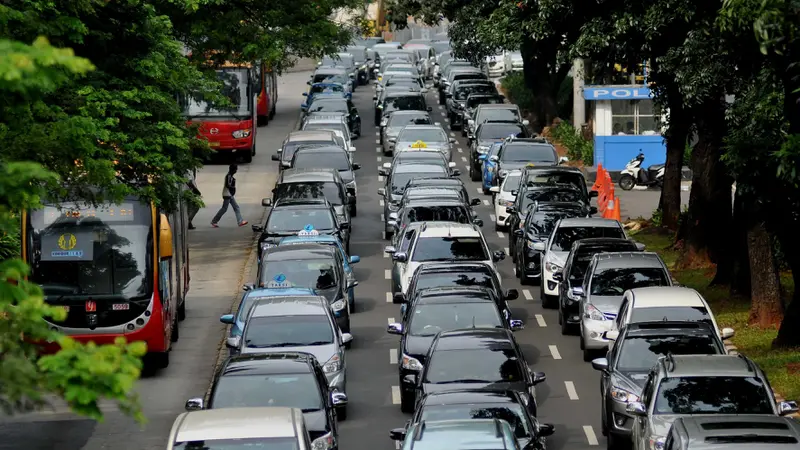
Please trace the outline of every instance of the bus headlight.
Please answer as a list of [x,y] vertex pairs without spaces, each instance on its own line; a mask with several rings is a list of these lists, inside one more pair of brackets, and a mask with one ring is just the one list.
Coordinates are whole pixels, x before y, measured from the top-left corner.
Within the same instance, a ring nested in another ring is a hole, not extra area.
[[232,133],[232,136],[237,139],[245,138],[249,137],[251,133],[251,129],[240,129],[242,130],[237,130]]

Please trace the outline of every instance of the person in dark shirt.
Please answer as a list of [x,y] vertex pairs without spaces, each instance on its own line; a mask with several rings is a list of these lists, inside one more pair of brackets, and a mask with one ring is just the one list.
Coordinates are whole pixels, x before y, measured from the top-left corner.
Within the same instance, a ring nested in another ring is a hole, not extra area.
[[[189,219],[188,229],[192,230],[196,228],[193,224],[193,220],[196,215],[199,211],[200,207],[192,202],[188,208],[188,221]],[[187,187],[197,196],[202,198],[202,194],[196,184],[196,171],[193,171],[189,178],[187,183]]]
[[240,227],[248,224],[248,222],[242,218],[239,206],[235,199],[236,187],[236,180],[234,175],[238,172],[238,166],[235,164],[230,164],[228,172],[225,177],[222,193],[223,203],[220,209],[214,217],[211,222],[212,227],[218,228],[218,223],[221,218],[227,211],[229,205],[233,208],[237,222]]

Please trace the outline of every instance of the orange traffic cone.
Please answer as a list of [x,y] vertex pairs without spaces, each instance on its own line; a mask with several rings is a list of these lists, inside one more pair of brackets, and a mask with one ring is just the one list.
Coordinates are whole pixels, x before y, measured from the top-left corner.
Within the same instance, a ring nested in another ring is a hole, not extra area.
[[604,170],[602,166],[602,164],[598,163],[598,167],[596,175],[596,179],[594,184],[591,189],[593,191],[599,191],[603,181],[605,180]]

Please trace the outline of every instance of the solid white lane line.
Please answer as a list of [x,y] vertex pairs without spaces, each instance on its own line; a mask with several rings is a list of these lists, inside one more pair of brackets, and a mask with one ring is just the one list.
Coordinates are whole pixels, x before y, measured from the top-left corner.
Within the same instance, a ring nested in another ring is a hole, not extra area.
[[379,200],[379,205],[383,207],[384,205],[384,200],[380,199],[382,200]]
[[[588,425],[584,425],[583,430],[586,436],[589,445],[591,446],[595,446],[599,445],[598,440],[596,434],[595,434],[592,426]],[[398,442],[400,441],[395,441]]]
[[533,297],[531,293],[528,289],[523,289],[523,296],[524,296],[526,300],[530,301],[533,300]]
[[547,327],[547,325],[543,316],[544,315],[538,314],[536,314],[535,317],[539,326],[542,327]]
[[386,301],[387,303],[391,303],[393,298],[392,293],[390,292],[386,292],[385,298],[386,296]]
[[578,400],[579,398],[577,393],[573,382],[569,381],[564,381],[568,395],[571,401],[572,400]]
[[497,236],[500,238],[505,238],[505,234],[503,232],[497,231]]
[[385,278],[386,280],[390,280],[391,278],[391,270],[387,269],[385,271]]
[[462,158],[461,156],[462,162],[467,162],[467,158],[462,156]]
[[486,199],[483,199],[483,202],[484,206],[488,206],[490,205],[490,201]]
[[491,221],[494,222],[496,222],[496,216],[494,214],[490,214],[489,216]]
[[391,389],[392,402],[395,406],[396,405],[400,404],[400,387],[398,386],[392,386]]
[[394,349],[390,349],[389,354],[390,352],[390,364],[397,364],[398,360],[398,350],[393,348]]
[[459,147],[458,149],[457,147],[457,151],[460,153],[463,153],[463,149]]
[[[559,351],[556,345],[549,345],[549,349],[552,356],[554,360],[560,360],[562,359]],[[573,388],[574,390],[574,385]]]

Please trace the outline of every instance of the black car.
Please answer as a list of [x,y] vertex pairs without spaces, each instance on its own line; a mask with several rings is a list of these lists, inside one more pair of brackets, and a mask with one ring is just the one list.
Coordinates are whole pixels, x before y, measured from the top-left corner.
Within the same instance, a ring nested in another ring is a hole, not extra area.
[[554,278],[559,282],[559,323],[561,327],[561,333],[565,335],[572,334],[574,328],[580,324],[580,298],[573,297],[572,286],[583,286],[586,271],[593,256],[598,253],[643,251],[645,246],[628,239],[616,238],[589,238],[579,240],[573,243],[563,269],[560,273],[554,274]]
[[[474,286],[492,290],[497,298],[509,301],[517,299],[520,293],[515,289],[503,290],[499,273],[492,267],[485,263],[473,262],[451,262],[443,263],[429,262],[421,265],[414,273],[409,283],[408,292],[410,298],[417,290],[438,287],[463,287]],[[393,300],[394,303],[405,303],[405,298],[402,293],[398,293]]]
[[344,333],[350,333],[350,317],[348,291],[355,286],[355,282],[348,279],[344,270],[345,262],[339,249],[335,246],[313,243],[274,247],[267,249],[263,254],[258,269],[257,288],[298,288],[311,289],[318,295],[323,296],[328,300],[339,328]]
[[264,249],[276,246],[282,237],[298,235],[302,232],[335,235],[346,246],[346,250],[349,255],[350,232],[350,223],[340,223],[333,206],[326,200],[322,198],[291,199],[285,198],[278,201],[273,204],[272,199],[266,198],[262,200],[262,205],[271,209],[263,226],[256,225],[252,226],[253,231],[261,234],[258,240],[258,254],[259,260]]
[[346,150],[337,146],[314,146],[316,147],[301,148],[295,153],[291,161],[291,167],[295,169],[313,169],[332,168],[337,170],[346,187],[348,193],[353,199],[350,205],[350,209],[354,216],[357,211],[356,205],[357,197],[357,187],[355,177],[355,171],[360,169],[360,164],[356,163],[352,163]]
[[450,199],[460,201],[472,211],[472,206],[477,206],[481,204],[480,199],[476,198],[469,201],[463,190],[459,187],[455,186],[419,186],[411,188],[407,188],[400,202],[400,207],[404,206],[406,202],[426,198],[431,198]]
[[515,193],[514,205],[506,208],[508,214],[509,232],[509,246],[513,257],[516,253],[514,248],[514,240],[524,238],[514,230],[522,229],[533,205],[537,203],[544,205],[550,203],[572,204],[575,208],[580,210],[580,215],[570,217],[586,217],[597,212],[595,207],[588,206],[582,202],[581,192],[571,186],[565,186],[563,187],[549,187],[539,188],[523,187],[519,192]]
[[[405,297],[409,300],[401,306],[401,313],[403,314],[420,300],[425,299],[439,298],[443,299],[460,297],[469,298],[481,298],[487,301],[492,300],[501,312],[505,319],[510,321],[512,318],[512,314],[511,310],[508,306],[506,295],[497,295],[495,287],[471,286],[446,285],[444,286],[435,286],[423,288],[417,287],[414,292],[408,291]],[[519,321],[520,327],[523,323]]]
[[598,197],[598,191],[589,191],[587,186],[585,177],[579,168],[564,166],[526,166],[522,170],[520,186],[528,190],[546,189],[554,187],[572,187],[580,192],[582,202],[589,206],[591,197]]
[[[208,402],[207,409],[239,407],[289,407],[301,409],[311,441],[310,448],[338,449],[338,427],[335,407],[342,406],[344,396],[330,390],[321,366],[312,354],[298,352],[234,356],[225,361],[215,376]],[[186,406],[187,410],[203,409],[202,399],[191,399]]]
[[544,450],[546,446],[546,437],[554,434],[555,428],[552,424],[541,423],[528,412],[523,401],[518,393],[513,391],[486,391],[473,389],[456,391],[431,393],[422,398],[411,420],[407,422],[406,427],[392,430],[389,435],[394,439],[402,440],[410,426],[425,421],[456,420],[494,418],[504,420],[510,424],[521,450]]
[[454,81],[461,80],[488,80],[488,78],[482,70],[473,66],[469,63],[465,65],[462,63],[455,62],[448,65],[438,87],[439,100],[439,104],[444,105],[446,102],[446,95],[448,88],[452,85]]
[[443,187],[448,186],[458,187],[463,190],[466,199],[469,204],[474,204],[470,199],[469,194],[462,180],[454,177],[415,177],[408,181],[404,189],[412,187],[433,186],[439,186]]
[[451,130],[458,130],[462,128],[464,114],[466,107],[467,98],[473,94],[486,94],[496,96],[497,90],[495,83],[487,80],[479,80],[469,79],[454,82],[448,89],[446,93],[446,112]]
[[385,232],[388,233],[387,237],[393,233],[394,228],[388,225],[389,216],[393,213],[397,212],[399,208],[399,203],[409,181],[415,178],[433,178],[448,177],[450,173],[449,169],[435,164],[417,162],[413,164],[405,164],[394,166],[388,176],[385,177],[385,183],[384,187],[378,190],[378,195],[384,198],[384,212]]
[[337,136],[335,132],[330,130],[300,130],[289,133],[283,142],[280,149],[271,157],[272,161],[279,162],[279,170],[281,171],[290,167],[292,158],[297,149],[304,147],[319,146],[339,145],[344,148],[345,145],[344,140]]
[[497,176],[492,179],[494,185],[500,185],[502,180],[509,171],[516,170],[521,170],[527,166],[555,166],[567,160],[559,157],[557,153],[555,147],[543,138],[523,138],[507,137],[496,155],[489,158],[496,163],[496,168]]
[[407,202],[405,205],[401,205],[397,212],[390,213],[387,222],[388,228],[392,235],[412,223],[423,222],[454,222],[464,224],[473,224],[483,227],[483,220],[472,214],[471,208],[459,200],[449,200],[443,199],[431,198],[429,199],[419,199]]
[[287,169],[280,173],[275,187],[272,191],[274,200],[289,199],[315,199],[324,198],[333,206],[340,223],[351,223],[351,215],[355,216],[355,194],[348,192],[346,184],[340,175],[338,170],[327,168],[317,169]]
[[536,202],[530,209],[521,227],[514,228],[509,237],[509,249],[514,258],[515,268],[515,274],[522,284],[529,284],[531,279],[538,279],[541,275],[541,253],[533,248],[536,242],[546,242],[558,221],[563,218],[585,217],[586,213],[584,206],[580,203],[558,202]]
[[412,382],[417,374],[422,370],[427,361],[426,356],[436,336],[440,333],[472,327],[505,329],[512,330],[522,329],[522,322],[510,319],[505,313],[498,308],[498,303],[489,289],[474,288],[432,288],[418,291],[405,311],[400,323],[389,324],[387,329],[389,333],[401,336],[398,359],[401,407],[402,412],[413,412],[416,384]]
[[470,136],[469,142],[470,150],[470,177],[472,181],[480,181],[483,161],[479,159],[479,156],[487,153],[493,143],[499,142],[511,136],[518,138],[527,138],[530,136],[527,128],[520,123],[512,121],[488,121],[478,125],[475,136]]
[[418,374],[408,374],[403,382],[415,385],[415,404],[426,395],[435,392],[469,389],[479,389],[489,391],[515,391],[520,394],[531,416],[537,416],[537,407],[535,386],[545,381],[545,374],[541,372],[532,373],[511,331],[507,329],[471,328],[438,333],[424,359],[428,362]]
[[312,104],[308,106],[307,114],[318,113],[340,113],[345,115],[350,131],[356,136],[361,136],[361,119],[358,111],[351,99],[341,98],[334,98],[322,97],[324,98],[315,99]]
[[432,108],[427,106],[424,94],[420,92],[406,91],[400,91],[396,92],[387,92],[380,103],[376,105],[374,123],[375,126],[379,126],[383,118],[395,111],[409,110],[418,111],[426,111],[431,112]]

